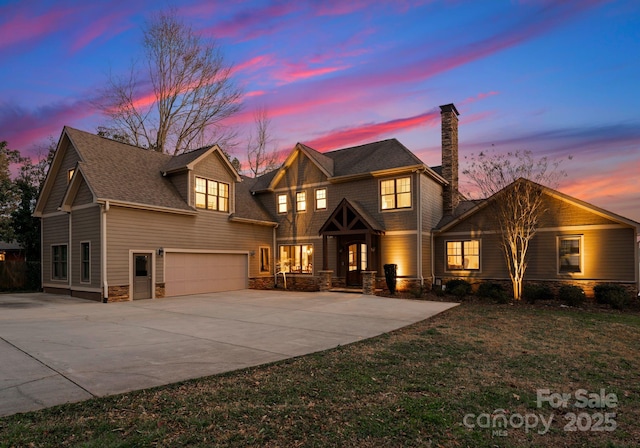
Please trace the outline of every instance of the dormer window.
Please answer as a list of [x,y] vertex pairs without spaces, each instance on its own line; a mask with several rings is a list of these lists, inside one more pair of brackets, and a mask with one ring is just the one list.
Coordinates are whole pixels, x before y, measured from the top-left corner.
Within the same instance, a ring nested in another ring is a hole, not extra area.
[[196,207],[209,210],[214,210],[228,212],[229,208],[229,184],[199,177],[196,177],[195,197],[196,201]]
[[76,169],[72,168],[68,170],[67,177],[67,182],[68,184],[71,180],[75,172],[75,170]]

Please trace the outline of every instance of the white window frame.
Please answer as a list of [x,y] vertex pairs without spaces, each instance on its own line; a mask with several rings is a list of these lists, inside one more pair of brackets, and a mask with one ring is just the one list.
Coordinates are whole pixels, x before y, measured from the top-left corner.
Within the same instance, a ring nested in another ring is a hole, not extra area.
[[[383,212],[404,211],[413,209],[413,191],[414,187],[413,182],[413,177],[409,175],[407,176],[403,176],[379,180],[378,199],[379,197],[380,210]],[[409,193],[410,206],[398,207],[398,195]],[[409,179],[409,191],[398,193],[398,180]],[[393,182],[393,193],[389,194],[383,194],[383,182]],[[384,202],[383,198],[387,196],[393,196],[394,200],[394,206],[390,207],[384,208]]]
[[[277,213],[280,214],[286,214],[288,211],[288,199],[287,194],[277,194],[276,197],[276,203]],[[283,199],[283,201],[280,200]]]
[[[258,251],[259,259],[258,258],[259,266],[259,272],[262,274],[271,272],[271,262],[270,247],[266,246],[260,246]],[[266,270],[265,267],[265,263],[263,262],[266,258]],[[266,252],[266,256],[264,255]]]
[[[584,275],[585,268],[584,263],[585,258],[584,255],[584,235],[580,234],[572,234],[570,235],[558,235],[556,238],[556,250],[557,274],[561,276],[567,276],[565,275],[575,276],[579,276]],[[579,271],[565,271],[561,270],[562,265],[560,252],[563,239],[564,240],[579,240],[579,247],[578,245],[579,252]]]
[[[319,211],[322,210],[326,210],[328,207],[328,197],[327,188],[317,188],[319,189],[315,189],[314,198],[315,206],[315,210]],[[324,197],[319,199],[318,194],[319,192],[324,192]],[[324,207],[321,207],[318,205],[320,201],[324,201]]]
[[306,190],[304,190],[296,192],[296,212],[299,213],[303,213],[307,211],[307,203]]
[[[80,283],[89,284],[91,283],[91,241],[81,241],[80,244]],[[86,260],[88,277],[86,279],[83,277],[84,271],[85,262],[83,248],[84,244],[88,246],[88,259]]]
[[[203,210],[208,210],[228,213],[230,208],[231,187],[228,183],[200,176],[195,176],[194,197],[196,208]],[[198,180],[203,180],[205,183],[205,192],[198,192]],[[204,206],[198,206],[198,195],[204,195]],[[226,186],[226,196],[220,195],[220,185]],[[210,198],[215,198],[215,206],[210,207]],[[210,192],[210,188],[215,188],[215,193]],[[224,208],[219,207],[222,201]],[[216,187],[212,187],[214,183]]]
[[[478,238],[461,238],[455,239],[446,240],[444,248],[444,260],[445,272],[481,272],[482,264],[482,240]],[[449,266],[449,254],[448,247],[449,243],[461,243],[461,252],[460,256],[464,259],[464,242],[470,242],[475,240],[478,244],[478,268],[472,268],[464,267],[464,260],[463,265],[461,268],[452,267]]]
[[[278,247],[278,255],[281,272],[296,274],[313,275],[314,269],[314,254],[315,252],[313,243],[302,243],[300,244],[280,244]],[[300,266],[295,263],[296,259],[294,255],[294,262],[293,267],[290,259],[286,260],[282,259],[282,247],[294,247],[300,251],[299,255]],[[307,264],[303,263],[305,256],[305,251]],[[311,258],[311,262],[309,264],[309,257]]]

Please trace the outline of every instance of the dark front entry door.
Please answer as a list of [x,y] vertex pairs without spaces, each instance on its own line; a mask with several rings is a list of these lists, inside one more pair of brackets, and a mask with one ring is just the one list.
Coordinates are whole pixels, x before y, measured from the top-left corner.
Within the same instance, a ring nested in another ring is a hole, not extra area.
[[361,272],[367,269],[367,246],[363,243],[353,243],[348,245],[347,256],[348,257],[346,265],[347,265],[346,282],[348,286],[362,286],[362,277]]
[[146,299],[151,298],[152,277],[151,272],[151,254],[133,254],[133,299]]

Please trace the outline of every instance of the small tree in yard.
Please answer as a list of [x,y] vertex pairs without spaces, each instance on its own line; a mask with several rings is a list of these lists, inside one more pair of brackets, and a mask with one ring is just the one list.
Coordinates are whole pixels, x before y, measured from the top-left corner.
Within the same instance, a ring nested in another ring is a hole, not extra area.
[[555,185],[564,173],[557,170],[560,162],[551,162],[545,157],[535,160],[531,151],[517,151],[504,154],[495,153],[489,154],[483,152],[469,157],[468,168],[463,171],[476,191],[484,198],[488,199],[500,231],[501,246],[513,287],[513,296],[516,301],[522,298],[523,279],[527,268],[527,252],[531,241],[538,229],[540,219],[546,210],[545,202],[543,197],[545,186]]

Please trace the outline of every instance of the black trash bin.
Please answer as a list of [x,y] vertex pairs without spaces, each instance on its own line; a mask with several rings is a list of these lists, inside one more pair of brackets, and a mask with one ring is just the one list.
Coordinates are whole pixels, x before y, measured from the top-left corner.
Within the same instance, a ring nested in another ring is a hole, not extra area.
[[384,266],[385,278],[388,288],[391,294],[395,294],[396,287],[397,269],[397,264],[385,264]]

